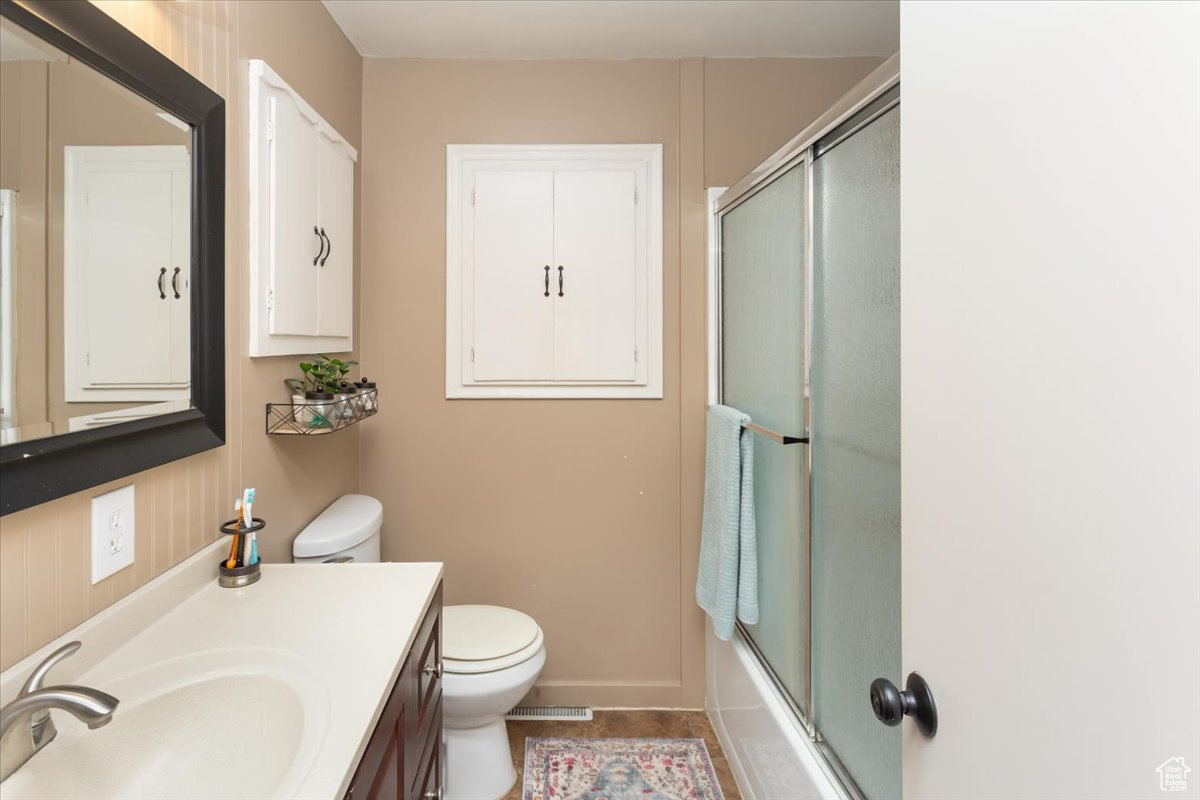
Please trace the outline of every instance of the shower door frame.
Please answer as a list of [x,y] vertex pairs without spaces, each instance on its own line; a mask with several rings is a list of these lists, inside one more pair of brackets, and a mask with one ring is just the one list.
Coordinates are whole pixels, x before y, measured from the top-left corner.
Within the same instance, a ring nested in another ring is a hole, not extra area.
[[[802,278],[805,293],[803,329],[803,435],[812,438],[811,357],[814,278],[812,233],[814,228],[813,191],[814,146],[825,136],[900,83],[900,55],[896,53],[857,84],[816,120],[746,175],[723,192],[708,208],[712,230],[709,248],[716,265],[710,274],[713,282],[709,324],[712,330],[709,368],[715,371],[715,402],[723,402],[723,295],[722,220],[724,216],[792,169],[802,165],[804,170],[804,232]],[[837,755],[825,743],[814,723],[812,671],[812,469],[811,445],[805,443],[802,465],[804,508],[802,512],[805,591],[804,645],[803,664],[804,686],[803,706],[797,703],[768,662],[745,626],[737,620],[737,630],[770,680],[779,696],[800,721],[817,755],[840,783],[840,787],[852,800],[867,800]],[[899,103],[899,99],[875,111],[871,117],[844,135],[844,140],[875,120]]]

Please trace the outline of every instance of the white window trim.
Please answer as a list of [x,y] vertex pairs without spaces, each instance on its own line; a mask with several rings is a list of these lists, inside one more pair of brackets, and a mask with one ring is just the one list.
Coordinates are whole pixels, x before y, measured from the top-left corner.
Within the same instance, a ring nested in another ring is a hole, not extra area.
[[[662,245],[663,225],[662,144],[552,145],[451,145],[447,146],[446,281],[446,395],[447,399],[534,398],[580,399],[587,398],[660,399],[663,395],[663,308]],[[570,160],[641,161],[647,166],[646,197],[638,199],[648,207],[646,312],[644,322],[646,339],[638,357],[646,359],[646,382],[637,384],[612,384],[581,382],[536,382],[480,385],[464,382],[463,364],[470,361],[464,356],[463,326],[466,315],[464,311],[462,250],[463,221],[460,212],[464,208],[463,175],[468,161],[547,162]]]

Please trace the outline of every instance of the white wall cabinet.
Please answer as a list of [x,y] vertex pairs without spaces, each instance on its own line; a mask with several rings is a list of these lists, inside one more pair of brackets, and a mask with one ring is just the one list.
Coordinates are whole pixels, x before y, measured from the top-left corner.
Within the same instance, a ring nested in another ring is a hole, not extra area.
[[185,400],[190,397],[190,158],[185,146],[160,145],[152,146],[65,146],[64,201],[64,389],[67,402],[111,402]]
[[494,146],[454,145],[448,146],[446,395],[450,398],[540,397],[662,398],[662,213],[661,144],[579,146]]
[[353,346],[354,166],[358,153],[262,60],[250,61],[251,342],[250,356],[260,356],[350,351]]

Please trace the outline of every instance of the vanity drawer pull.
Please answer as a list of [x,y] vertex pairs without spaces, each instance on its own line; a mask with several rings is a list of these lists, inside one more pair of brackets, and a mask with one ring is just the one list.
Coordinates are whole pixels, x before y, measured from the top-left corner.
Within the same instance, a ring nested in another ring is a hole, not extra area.
[[427,665],[423,667],[422,672],[427,675],[433,675],[440,680],[443,676],[443,664],[439,662],[435,665]]

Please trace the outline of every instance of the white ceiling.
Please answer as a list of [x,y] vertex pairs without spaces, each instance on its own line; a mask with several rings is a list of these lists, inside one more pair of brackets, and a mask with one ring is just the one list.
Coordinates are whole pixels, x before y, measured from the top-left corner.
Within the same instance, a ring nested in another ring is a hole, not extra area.
[[322,0],[329,12],[362,56],[374,57],[526,59],[575,58],[612,59],[632,58],[889,56],[899,49],[899,0]]

